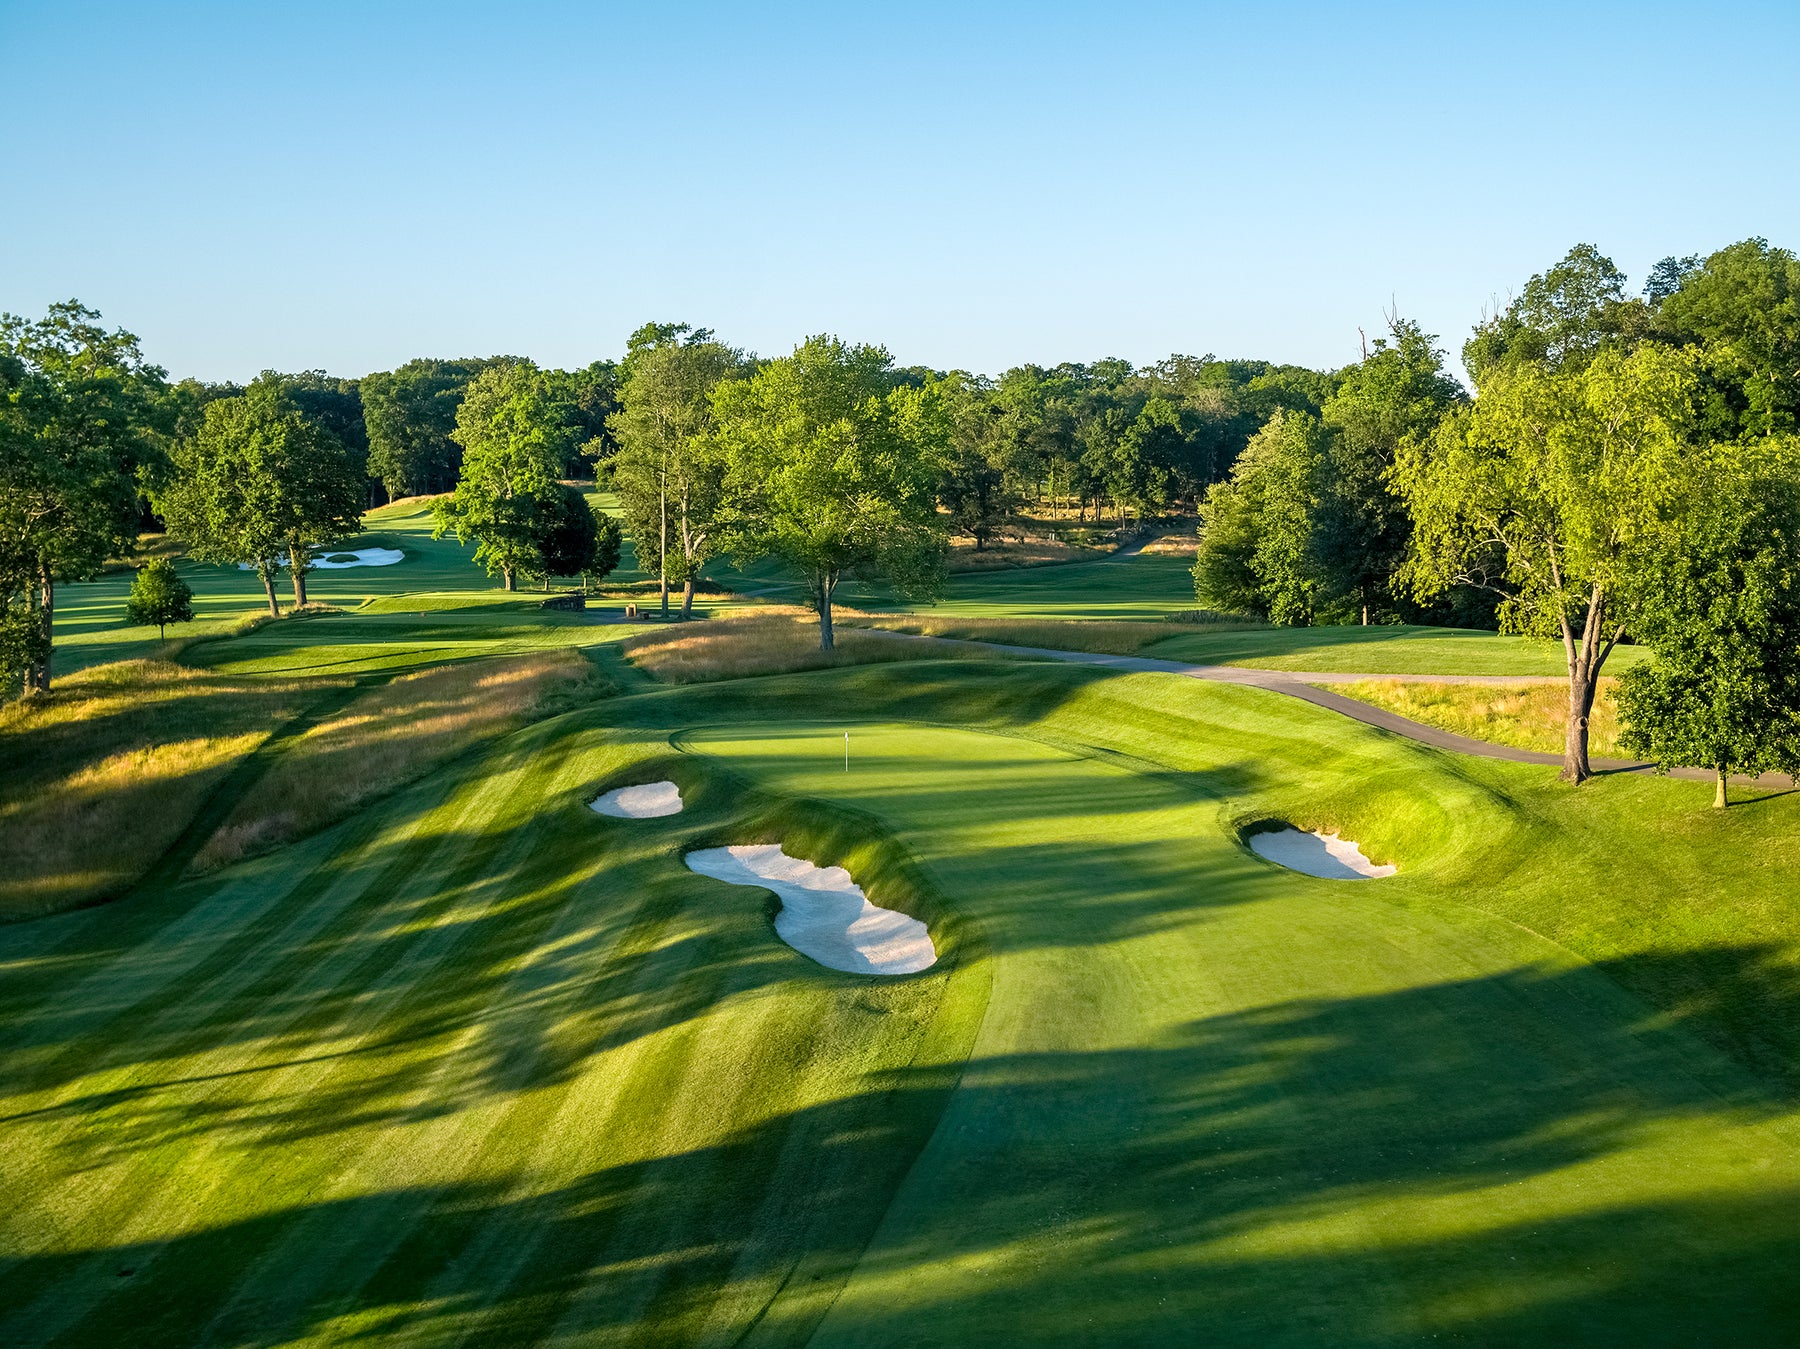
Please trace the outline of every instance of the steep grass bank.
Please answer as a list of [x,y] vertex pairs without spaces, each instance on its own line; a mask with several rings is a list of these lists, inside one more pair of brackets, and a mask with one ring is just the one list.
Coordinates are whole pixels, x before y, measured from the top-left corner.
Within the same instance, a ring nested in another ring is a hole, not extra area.
[[122,894],[173,842],[212,790],[241,762],[315,699],[344,683],[254,680],[195,670],[166,662],[134,661],[95,668],[66,678],[48,696],[0,706],[0,919],[20,919]]

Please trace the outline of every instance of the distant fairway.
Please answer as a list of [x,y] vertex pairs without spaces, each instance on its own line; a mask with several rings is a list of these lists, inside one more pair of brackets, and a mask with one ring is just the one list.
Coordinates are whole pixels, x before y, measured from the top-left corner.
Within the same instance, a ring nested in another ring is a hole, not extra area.
[[[0,930],[0,1135],[8,1206],[0,1218],[0,1343],[920,1343],[1109,1342],[1366,1345],[1428,1342],[1679,1344],[1781,1342],[1800,1315],[1800,1117],[1790,979],[1797,798],[1779,797],[1714,820],[1695,785],[1633,778],[1562,788],[1549,770],[1452,758],[1259,690],[1055,666],[960,662],[893,665],[646,692],[536,725],[309,842],[158,896]],[[926,975],[889,980],[831,973],[776,940],[759,895],[687,872],[687,848],[772,840],[854,869],[872,896],[929,920],[943,959]],[[1236,841],[1237,824],[1270,817],[1341,828],[1401,874],[1375,883],[1318,882],[1262,863]],[[663,820],[602,820],[584,805],[600,789],[670,775],[689,808]]]
[[[535,611],[539,603],[526,592],[510,596],[473,561],[473,547],[460,546],[453,536],[432,540],[433,517],[429,503],[412,500],[366,512],[364,533],[342,543],[345,549],[385,545],[405,552],[405,560],[393,565],[312,571],[307,578],[310,601],[350,609],[373,603],[410,611],[501,604]],[[93,582],[62,585],[57,592],[55,669],[62,674],[103,662],[146,656],[160,645],[155,627],[130,626],[125,617],[125,600],[134,576],[127,569]],[[240,617],[268,612],[260,579],[254,572],[181,560],[177,569],[193,590],[196,623],[169,628],[171,638],[222,632]],[[615,581],[643,580],[628,541]],[[276,588],[284,612],[292,600],[291,577],[283,569]],[[380,640],[374,632],[359,629],[351,645],[365,647]],[[608,494],[589,493],[596,503],[610,510],[613,499]],[[456,637],[418,634],[421,641],[447,640],[454,646]]]

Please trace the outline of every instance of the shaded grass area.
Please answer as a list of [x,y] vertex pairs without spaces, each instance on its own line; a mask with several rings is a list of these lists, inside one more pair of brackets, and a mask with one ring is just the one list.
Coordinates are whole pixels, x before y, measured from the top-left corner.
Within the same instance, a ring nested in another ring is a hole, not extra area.
[[[1389,710],[1413,720],[1474,739],[1559,754],[1563,751],[1568,709],[1568,691],[1564,684],[1472,685],[1371,680],[1330,685],[1331,690]],[[1613,678],[1602,678],[1589,723],[1590,753],[1602,757],[1629,757],[1619,744],[1620,725]]]
[[136,661],[100,667],[66,679],[48,696],[0,706],[0,919],[19,919],[121,894],[171,845],[211,791],[244,759],[312,701],[339,684],[251,680],[189,669],[165,662]]
[[[1766,795],[1717,819],[1703,785],[1628,778],[1564,787],[1549,770],[1450,757],[1263,691],[1043,664],[964,661],[885,665],[655,689],[532,726],[314,839],[161,896],[0,931],[0,1131],[8,1160],[0,1339],[25,1344],[379,1342],[1061,1343],[1780,1342],[1794,1322],[1800,1143],[1797,797]],[[923,977],[888,980],[824,971],[775,939],[765,899],[685,871],[690,847],[775,840],[854,869],[877,901],[925,916],[947,959]],[[1391,882],[1330,883],[1283,872],[1248,853],[1236,830],[1264,817],[1341,830],[1402,870]],[[585,809],[598,791],[670,775],[687,810],[659,821],[608,821]]]
[[413,672],[370,687],[286,745],[278,759],[252,783],[194,857],[191,867],[201,873],[278,847],[344,817],[364,803],[470,750],[476,744],[536,718],[555,714],[594,697],[607,686],[603,676],[575,651],[553,651],[524,657],[491,659]]

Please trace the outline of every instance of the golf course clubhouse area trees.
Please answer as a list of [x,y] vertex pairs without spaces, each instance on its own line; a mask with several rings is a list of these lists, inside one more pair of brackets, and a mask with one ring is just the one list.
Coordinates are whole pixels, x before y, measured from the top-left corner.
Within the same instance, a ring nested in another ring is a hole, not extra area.
[[1784,775],[1800,771],[1800,398],[1793,257],[1754,241],[1659,266],[1639,296],[1596,249],[1576,248],[1472,334],[1456,381],[1433,337],[1400,316],[1343,371],[1203,358],[1018,367],[997,377],[898,366],[885,348],[824,335],[758,358],[685,323],[646,324],[616,362],[558,371],[519,357],[415,362],[362,380],[268,371],[243,387],[174,381],[78,304],[0,327],[0,710],[0,1345],[239,1344],[1783,1344],[1793,1339],[1800,1230],[1800,798]]

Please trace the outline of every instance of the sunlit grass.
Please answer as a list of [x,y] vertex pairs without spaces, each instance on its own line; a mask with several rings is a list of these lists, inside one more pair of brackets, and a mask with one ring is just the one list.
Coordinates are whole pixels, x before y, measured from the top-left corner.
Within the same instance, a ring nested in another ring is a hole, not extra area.
[[726,619],[658,628],[624,640],[622,650],[641,669],[663,682],[680,684],[894,661],[976,657],[985,653],[938,642],[897,640],[845,624],[834,625],[834,650],[820,650],[817,615],[796,606],[769,606]]
[[344,817],[363,803],[469,750],[475,743],[576,704],[593,691],[597,678],[594,668],[576,652],[552,651],[525,657],[464,663],[406,674],[366,691],[289,743],[271,768],[261,775],[195,857],[192,869],[203,872],[281,845]]
[[[1493,743],[1553,753],[1562,753],[1567,721],[1568,685],[1546,682],[1511,685],[1484,685],[1373,680],[1329,685],[1330,689],[1439,729]],[[1589,724],[1589,753],[1601,757],[1628,757],[1619,745],[1620,723],[1615,699],[1616,679],[1602,678]]]
[[17,919],[120,893],[169,847],[220,780],[308,702],[333,684],[233,678],[158,661],[134,661],[87,670],[60,681],[50,695],[0,707],[0,917]]

